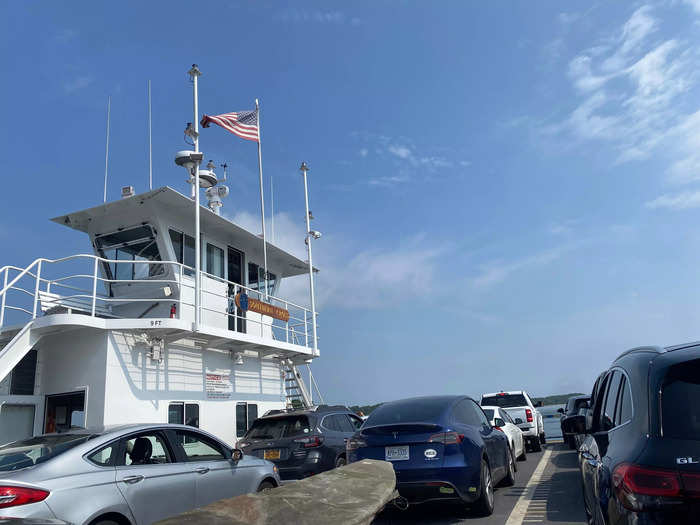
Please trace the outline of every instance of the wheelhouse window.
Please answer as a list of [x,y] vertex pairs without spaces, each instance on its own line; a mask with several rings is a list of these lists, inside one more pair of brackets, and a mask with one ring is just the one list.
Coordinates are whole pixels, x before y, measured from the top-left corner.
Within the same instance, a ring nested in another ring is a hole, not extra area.
[[115,262],[104,263],[104,267],[108,280],[133,280],[144,279],[162,274],[164,267],[160,264],[139,264],[138,261],[162,261],[157,244],[155,230],[149,225],[142,225],[137,227],[125,229],[112,233],[95,236],[95,247],[101,257]]
[[177,262],[189,267],[184,269],[184,273],[191,276],[194,275],[195,259],[195,242],[194,238],[181,232],[171,229],[170,228],[169,233]]
[[224,250],[207,242],[206,249],[206,263],[207,273],[223,279],[224,277]]
[[[265,286],[264,269],[255,263],[248,263],[248,287],[254,290],[258,290],[261,292],[265,292]],[[268,292],[273,295],[276,282],[276,275],[268,271]]]

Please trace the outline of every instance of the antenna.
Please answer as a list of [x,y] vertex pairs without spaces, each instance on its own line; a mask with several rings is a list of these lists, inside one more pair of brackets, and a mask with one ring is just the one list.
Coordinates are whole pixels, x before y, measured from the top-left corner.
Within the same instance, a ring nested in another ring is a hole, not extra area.
[[274,218],[274,195],[273,182],[273,178],[271,175],[270,182],[271,205],[271,242],[274,243],[275,241]]
[[149,153],[149,190],[153,190],[152,167],[152,131],[151,108],[151,81],[149,78],[148,83],[148,131]]
[[110,124],[111,102],[111,96],[108,96],[107,113],[107,119],[106,140],[105,163],[104,186],[103,199],[103,203],[106,203],[107,189],[108,165],[109,152],[110,132]]

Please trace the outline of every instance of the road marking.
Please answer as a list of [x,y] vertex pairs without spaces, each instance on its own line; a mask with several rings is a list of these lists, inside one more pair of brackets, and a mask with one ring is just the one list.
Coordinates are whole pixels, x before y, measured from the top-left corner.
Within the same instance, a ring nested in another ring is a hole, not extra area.
[[547,465],[550,456],[552,452],[552,448],[547,448],[543,454],[536,468],[528,482],[522,494],[511,512],[505,525],[520,525],[526,520],[526,516],[530,502],[534,499],[535,492]]

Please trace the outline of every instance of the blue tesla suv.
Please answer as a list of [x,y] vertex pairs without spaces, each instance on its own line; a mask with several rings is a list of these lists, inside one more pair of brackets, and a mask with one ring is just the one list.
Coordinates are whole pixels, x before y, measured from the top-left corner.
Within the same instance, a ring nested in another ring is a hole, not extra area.
[[370,459],[390,461],[394,466],[399,494],[410,502],[418,503],[430,500],[448,499],[463,502],[484,515],[491,515],[494,505],[494,486],[499,483],[511,486],[514,482],[515,463],[505,434],[492,427],[479,404],[467,396],[435,396],[413,398],[385,403],[373,411],[361,428],[347,443],[347,457],[349,462]]

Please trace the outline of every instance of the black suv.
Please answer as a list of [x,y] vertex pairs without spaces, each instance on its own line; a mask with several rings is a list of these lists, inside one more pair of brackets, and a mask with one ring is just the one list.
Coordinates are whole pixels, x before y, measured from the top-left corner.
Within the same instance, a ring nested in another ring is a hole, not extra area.
[[345,406],[320,405],[312,408],[286,411],[273,411],[256,420],[246,434],[238,443],[238,447],[248,454],[272,461],[277,465],[282,480],[301,479],[346,464],[345,443],[364,422]]
[[700,342],[663,349],[656,347],[637,348],[621,354],[608,370],[599,376],[592,393],[591,406],[586,415],[586,436],[578,451],[582,478],[585,508],[591,524],[673,524],[696,523],[700,522]]

